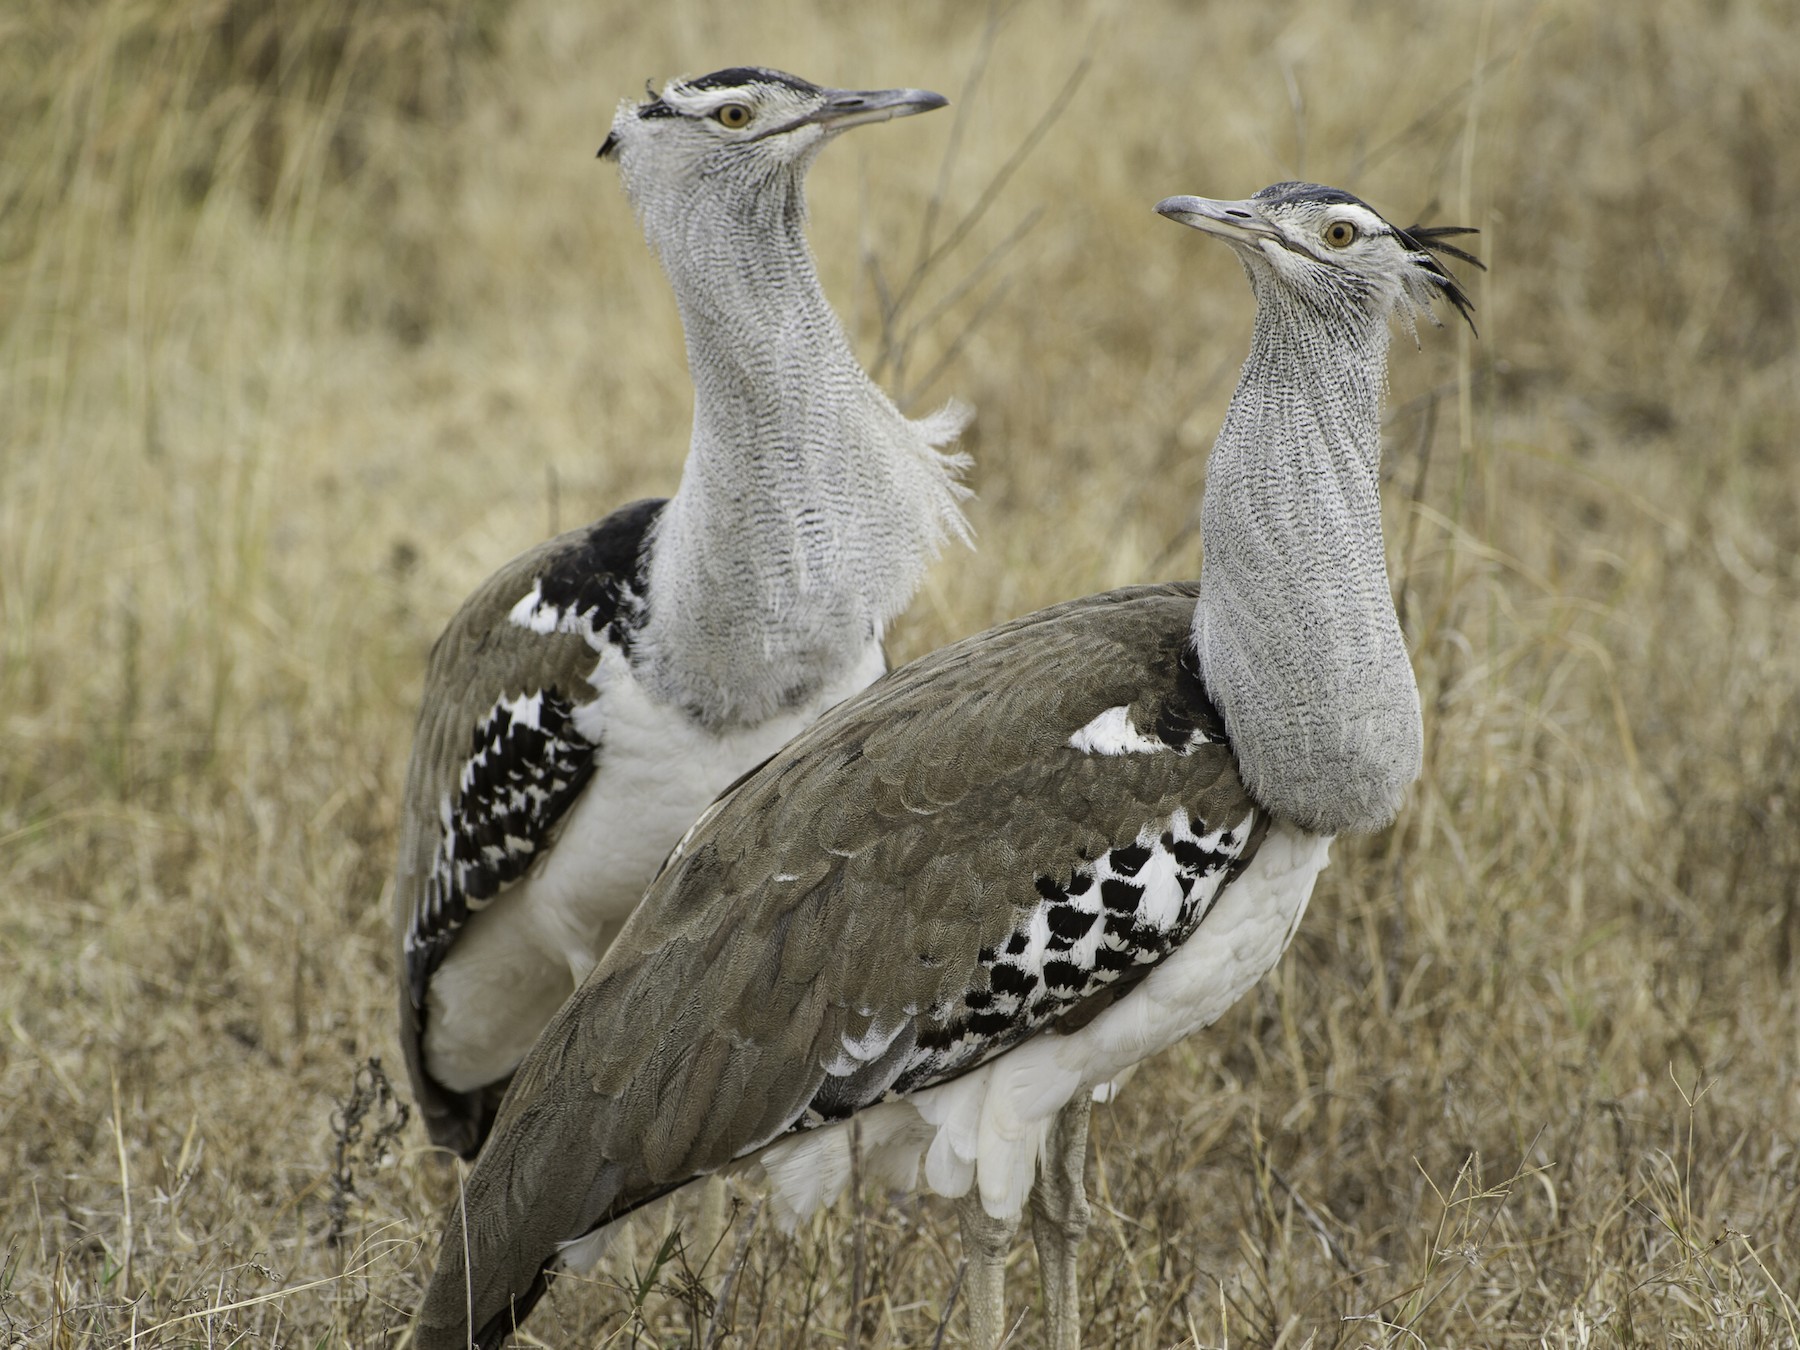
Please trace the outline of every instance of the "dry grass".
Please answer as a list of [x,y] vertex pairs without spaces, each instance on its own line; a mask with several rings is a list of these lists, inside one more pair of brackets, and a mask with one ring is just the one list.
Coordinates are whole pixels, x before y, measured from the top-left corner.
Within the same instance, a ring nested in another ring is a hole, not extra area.
[[[1389,538],[1428,711],[1428,774],[1392,832],[1345,843],[1285,964],[1215,1030],[1155,1062],[1097,1122],[1096,1223],[1084,1276],[1095,1346],[1790,1346],[1800,1343],[1800,800],[1800,378],[1797,374],[1800,58],[1784,0],[1207,5],[1030,0],[1011,11],[961,112],[854,134],[814,173],[815,237],[828,285],[873,359],[884,337],[871,260],[890,284],[910,268],[947,144],[959,138],[936,235],[976,200],[1085,54],[1092,64],[1054,129],[901,316],[928,320],[893,379],[923,404],[955,392],[978,405],[979,557],[940,568],[896,639],[903,656],[1065,595],[1191,570],[1203,455],[1245,346],[1250,302],[1229,256],[1149,214],[1170,191],[1238,195],[1290,174],[1350,185],[1384,209],[1481,225],[1480,342],[1446,329],[1395,351]],[[544,533],[675,481],[689,402],[674,311],[609,170],[590,161],[617,99],[655,76],[758,59],[839,83],[921,83],[957,96],[984,48],[980,7],[642,4],[17,0],[0,24],[0,851],[0,1342],[55,1346],[389,1345],[418,1292],[453,1178],[362,1065],[392,1062],[385,886],[413,702],[430,638],[476,579]],[[723,1248],[557,1292],[533,1326],[551,1344],[830,1344],[851,1325],[852,1252],[862,1250],[860,1346],[933,1345],[958,1271],[953,1225],[937,1201],[870,1196],[784,1241],[759,1216]],[[952,293],[1035,210],[1042,218],[963,297]],[[730,1297],[712,1322],[706,1299],[738,1251]]]

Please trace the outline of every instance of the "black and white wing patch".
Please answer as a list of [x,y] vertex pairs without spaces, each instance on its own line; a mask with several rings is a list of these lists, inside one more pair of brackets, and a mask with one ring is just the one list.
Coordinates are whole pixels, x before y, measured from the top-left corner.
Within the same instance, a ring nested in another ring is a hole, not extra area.
[[[954,1078],[1044,1030],[1075,1031],[1137,984],[1202,926],[1225,888],[1249,865],[1269,824],[1267,813],[1243,797],[1235,810],[1223,810],[1170,804],[1130,840],[1091,857],[1083,853],[1066,872],[1034,876],[1032,900],[1014,906],[1015,922],[1004,938],[980,949],[966,988],[928,1007],[909,1008],[904,1022],[872,1022],[860,1038],[844,1037],[839,1053],[822,1066],[827,1076],[795,1128],[804,1129],[847,1116],[879,1096],[916,1091]],[[1192,652],[1183,648],[1172,685],[1138,704],[1109,707],[1071,735],[1067,745],[1087,756],[1187,756],[1226,744],[1223,726],[1203,688]]]
[[[459,612],[433,654],[407,811],[433,813],[433,847],[416,883],[403,940],[407,982],[414,1008],[422,1007],[427,982],[468,919],[527,874],[554,842],[559,826],[596,771],[601,739],[578,728],[578,712],[597,695],[587,680],[608,646],[628,652],[643,609],[645,539],[662,501],[635,502],[588,528],[565,535],[501,569]],[[424,731],[435,705],[445,723],[435,746]],[[422,767],[421,754],[436,758]]]
[[1095,997],[1115,986],[1133,985],[1199,929],[1223,890],[1249,860],[1244,855],[1261,813],[1254,810],[1242,820],[1212,826],[1178,808],[1159,830],[1146,830],[1133,842],[1074,869],[1066,880],[1039,875],[1035,883],[1040,900],[1000,946],[980,951],[980,970],[986,974],[955,1003],[934,1010],[894,1088],[903,1092],[936,1083],[985,1061],[1052,1023],[1079,1016]]
[[1038,902],[1023,913],[1005,941],[981,950],[975,978],[960,998],[925,1010],[910,1024],[911,1042],[897,1065],[888,1055],[906,1024],[844,1044],[842,1054],[825,1068],[827,1078],[795,1128],[805,1129],[848,1116],[870,1102],[870,1069],[886,1082],[879,1095],[908,1093],[954,1078],[1049,1027],[1073,1031],[1138,982],[1199,929],[1223,891],[1249,863],[1266,814],[1252,807],[1242,819],[1212,824],[1178,807],[1159,827],[1147,827],[1134,841],[1075,867],[1064,878],[1040,875],[1034,879]]
[[573,701],[551,689],[513,698],[501,697],[473,730],[471,752],[463,766],[455,794],[445,793],[439,803],[439,843],[407,939],[407,958],[415,1003],[422,1003],[425,982],[465,921],[528,871],[553,838],[556,825],[595,772],[597,745],[575,729]]

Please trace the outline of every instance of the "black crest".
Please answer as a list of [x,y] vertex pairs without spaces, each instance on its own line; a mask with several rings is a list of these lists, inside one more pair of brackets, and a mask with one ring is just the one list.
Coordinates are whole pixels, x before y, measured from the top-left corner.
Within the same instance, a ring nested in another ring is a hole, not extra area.
[[782,86],[801,94],[814,94],[819,92],[819,86],[801,78],[781,71],[759,67],[735,67],[721,70],[683,82],[686,87],[697,90],[711,90],[727,88],[738,88],[757,84]]
[[1477,331],[1472,318],[1473,304],[1457,278],[1435,256],[1442,254],[1486,271],[1485,265],[1476,255],[1445,241],[1449,238],[1480,233],[1475,227],[1452,226],[1428,226],[1416,224],[1406,229],[1395,229],[1396,237],[1408,248],[1422,259],[1421,266],[1431,277],[1445,297],[1458,311],[1470,327],[1472,333]]
[[1251,200],[1267,205],[1283,205],[1293,203],[1312,203],[1322,205],[1355,205],[1373,211],[1366,202],[1345,190],[1307,182],[1289,181],[1271,185],[1256,192]]

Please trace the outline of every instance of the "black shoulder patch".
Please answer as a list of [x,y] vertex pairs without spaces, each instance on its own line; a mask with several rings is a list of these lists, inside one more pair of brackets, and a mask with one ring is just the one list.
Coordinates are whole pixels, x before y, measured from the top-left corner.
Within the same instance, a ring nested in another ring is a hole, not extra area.
[[579,546],[560,552],[553,565],[539,576],[540,604],[560,612],[584,615],[596,632],[610,623],[622,642],[638,624],[637,604],[644,593],[647,535],[667,500],[656,498],[629,503],[589,527]]
[[1220,741],[1225,739],[1223,721],[1205,690],[1200,674],[1197,651],[1190,640],[1184,639],[1176,657],[1177,675],[1167,696],[1154,704],[1145,720],[1150,733],[1163,743],[1179,751],[1186,751],[1199,741]]

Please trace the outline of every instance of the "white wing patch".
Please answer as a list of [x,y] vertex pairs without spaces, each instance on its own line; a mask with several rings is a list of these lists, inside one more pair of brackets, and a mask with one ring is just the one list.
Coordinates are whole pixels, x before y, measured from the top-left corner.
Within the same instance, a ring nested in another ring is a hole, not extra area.
[[1131,723],[1128,706],[1120,705],[1106,709],[1070,737],[1069,746],[1083,753],[1110,756],[1138,753],[1168,752],[1174,748],[1159,740],[1145,736]]
[[1105,710],[1071,735],[1067,744],[1082,753],[1106,756],[1171,752],[1187,755],[1200,745],[1209,744],[1213,740],[1197,727],[1190,730],[1184,743],[1176,744],[1156,736],[1147,736],[1132,722],[1128,705],[1118,705]]
[[[545,602],[542,577],[533,581],[532,589],[519,600],[508,613],[508,622],[540,635],[561,633],[579,635],[598,651],[603,630],[596,630],[593,623],[594,613],[592,609],[584,610]],[[628,588],[621,587],[621,600],[628,606],[632,598]]]

